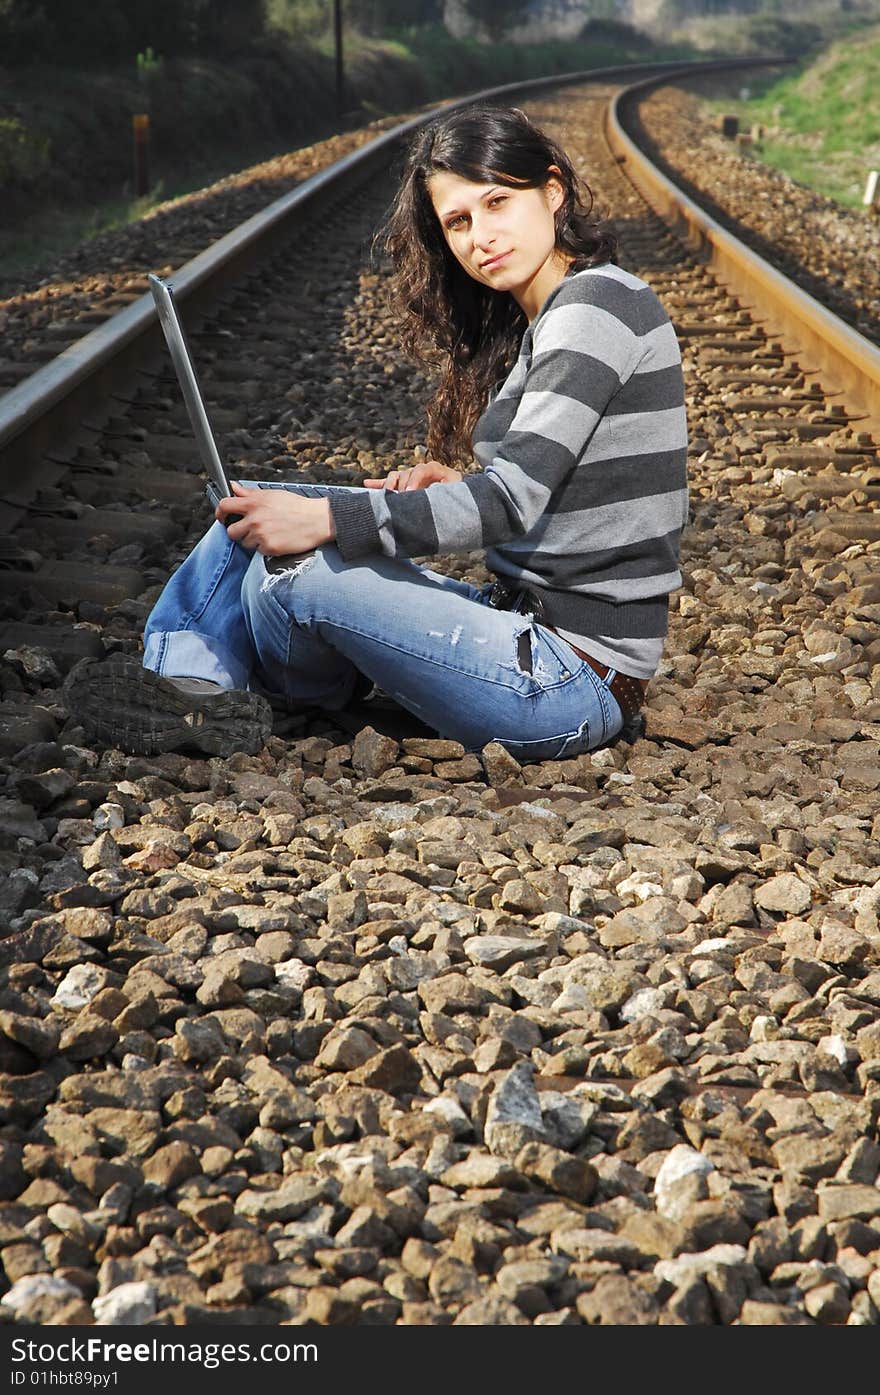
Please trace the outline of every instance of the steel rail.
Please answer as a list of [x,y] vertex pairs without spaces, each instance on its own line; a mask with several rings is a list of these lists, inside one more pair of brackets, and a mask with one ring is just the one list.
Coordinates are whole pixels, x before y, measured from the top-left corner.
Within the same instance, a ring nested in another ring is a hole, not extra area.
[[[0,488],[7,504],[23,505],[45,467],[46,453],[80,437],[83,416],[90,413],[89,435],[112,408],[111,397],[140,368],[163,353],[163,344],[151,297],[147,293],[69,347],[0,398]],[[361,181],[390,157],[391,149],[442,111],[449,111],[481,101],[496,101],[578,83],[601,82],[632,75],[636,64],[560,74],[491,88],[439,105],[400,124],[309,178],[218,240],[172,274],[176,300],[186,306],[188,324],[197,323],[219,293],[290,236],[291,228],[303,211]],[[679,75],[762,66],[777,60],[734,59],[637,65],[639,70],[667,80]]]
[[865,414],[864,429],[875,435],[880,429],[880,350],[723,227],[658,169],[639,147],[626,124],[637,101],[667,80],[657,76],[623,90],[610,104],[606,116],[606,136],[610,147],[636,189],[668,226],[700,256],[729,290],[748,308],[756,310],[766,328],[810,361],[810,365],[827,378],[827,387],[842,390],[848,403]]

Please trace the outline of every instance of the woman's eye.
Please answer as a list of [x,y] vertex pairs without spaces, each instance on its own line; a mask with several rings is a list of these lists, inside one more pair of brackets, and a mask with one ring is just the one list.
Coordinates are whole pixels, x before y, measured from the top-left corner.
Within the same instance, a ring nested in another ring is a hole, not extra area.
[[457,216],[454,218],[450,219],[446,225],[447,231],[453,231],[462,226],[465,220],[464,220],[463,216]]
[[494,196],[490,201],[490,206],[494,207],[505,202],[506,202],[506,196],[501,195]]

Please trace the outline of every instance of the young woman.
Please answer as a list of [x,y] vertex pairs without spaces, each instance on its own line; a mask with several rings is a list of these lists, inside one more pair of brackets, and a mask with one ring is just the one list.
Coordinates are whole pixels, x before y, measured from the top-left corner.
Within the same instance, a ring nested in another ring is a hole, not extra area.
[[[679,349],[669,319],[649,286],[613,263],[614,238],[591,217],[592,198],[563,151],[518,110],[476,106],[442,116],[415,136],[385,233],[406,348],[443,357],[440,384],[428,408],[428,459],[359,488],[294,485],[235,485],[235,498],[220,503],[215,524],[170,579],[147,622],[143,663],[128,655],[78,666],[65,686],[69,711],[95,739],[145,754],[191,746],[210,752],[257,751],[271,732],[271,707],[308,705],[338,711],[367,679],[442,735],[476,750],[497,739],[521,762],[572,756],[608,742],[636,715],[662,650],[669,592],[680,584],[677,548],[686,516],[686,423]],[[406,559],[483,548],[495,584],[481,588],[434,573]]]

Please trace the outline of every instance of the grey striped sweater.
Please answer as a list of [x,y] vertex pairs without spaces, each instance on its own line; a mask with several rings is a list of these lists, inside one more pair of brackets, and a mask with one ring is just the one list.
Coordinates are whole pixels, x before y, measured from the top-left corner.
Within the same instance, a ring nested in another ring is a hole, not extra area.
[[647,679],[657,667],[666,630],[669,592],[680,585],[679,540],[687,516],[686,425],[680,353],[672,324],[654,292],[640,279],[613,264],[572,274],[556,288],[525,332],[516,364],[476,425],[473,452],[482,469],[455,483],[438,483],[420,491],[352,490],[335,495],[332,506],[339,550],[347,561],[378,552],[402,558],[485,548],[487,566],[507,583],[540,592],[544,618],[566,638],[619,670]]

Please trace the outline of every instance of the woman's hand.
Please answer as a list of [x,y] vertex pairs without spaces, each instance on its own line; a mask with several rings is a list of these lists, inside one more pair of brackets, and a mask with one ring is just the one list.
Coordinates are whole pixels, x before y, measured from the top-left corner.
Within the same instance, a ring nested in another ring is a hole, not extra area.
[[243,515],[239,520],[228,525],[227,532],[231,539],[266,556],[309,552],[335,538],[335,528],[328,498],[306,497],[287,490],[269,489],[248,489],[237,483],[231,483],[234,497],[220,500],[215,516],[224,525],[229,515]]
[[422,489],[433,483],[444,482],[459,482],[463,477],[462,473],[437,461],[431,460],[424,460],[412,467],[393,471],[383,479],[364,479],[363,484],[369,488],[381,488],[399,491],[404,491]]

